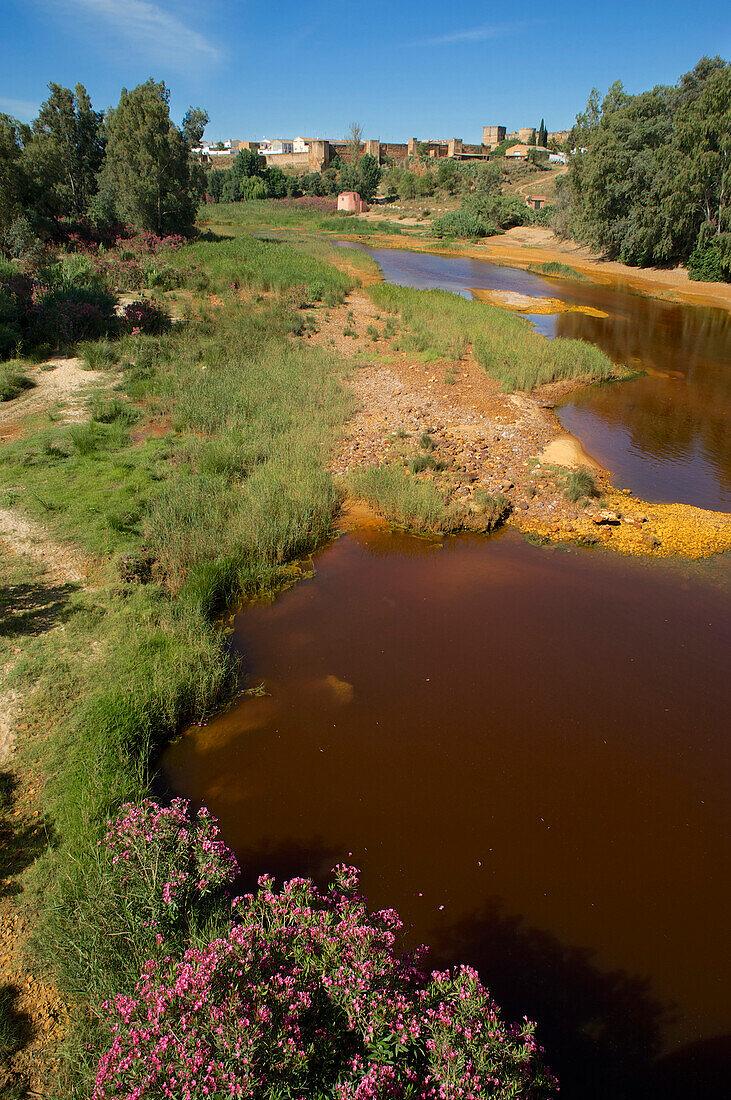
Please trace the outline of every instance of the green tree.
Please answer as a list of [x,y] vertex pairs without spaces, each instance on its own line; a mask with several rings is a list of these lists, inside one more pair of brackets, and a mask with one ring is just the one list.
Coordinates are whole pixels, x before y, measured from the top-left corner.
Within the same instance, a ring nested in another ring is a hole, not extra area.
[[256,176],[263,178],[267,170],[266,159],[254,150],[244,148],[239,151],[234,160],[231,170],[234,179],[241,180]]
[[0,113],[0,232],[4,231],[22,213],[26,199],[28,186],[23,164],[24,130],[23,126],[9,115]]
[[362,138],[363,132],[361,125],[357,122],[353,122],[345,139],[347,151],[347,160],[352,165],[357,165],[361,155]]
[[370,154],[366,153],[360,159],[358,166],[360,178],[360,186],[358,189],[361,196],[366,202],[371,202],[376,194],[381,177],[381,169],[376,158]]
[[544,119],[542,117],[538,133],[537,145],[541,147],[547,147],[547,143],[548,137]]
[[[33,140],[28,147],[27,163],[35,169],[39,187],[44,193],[44,204],[51,212],[69,216],[80,217],[86,213],[91,199],[97,190],[97,178],[104,156],[103,113],[93,111],[89,96],[82,84],[77,84],[74,91],[52,82],[48,86],[51,95],[42,105],[33,126]],[[50,202],[49,188],[55,196],[55,203]]]
[[183,118],[181,126],[183,137],[189,149],[193,148],[200,145],[206,127],[209,121],[209,114],[203,109],[190,106]]
[[200,196],[200,177],[191,167],[188,145],[182,132],[171,121],[169,113],[169,92],[163,82],[156,83],[151,79],[130,91],[123,88],[118,106],[109,113],[107,121],[107,146],[101,184],[118,214],[135,226],[161,233],[185,230],[192,226]]

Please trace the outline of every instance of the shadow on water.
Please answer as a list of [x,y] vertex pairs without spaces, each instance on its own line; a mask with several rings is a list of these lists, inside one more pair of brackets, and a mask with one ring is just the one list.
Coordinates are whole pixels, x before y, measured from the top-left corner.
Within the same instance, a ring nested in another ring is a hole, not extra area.
[[273,876],[279,887],[282,882],[295,877],[306,877],[312,879],[319,889],[323,889],[332,878],[331,869],[340,861],[342,846],[327,845],[320,836],[308,841],[290,839],[262,844],[255,848],[238,850],[237,857],[242,871],[238,886],[246,891],[254,891],[259,877],[265,874]]
[[598,966],[592,950],[566,945],[550,933],[528,926],[520,916],[507,914],[499,899],[491,899],[483,908],[447,929],[434,944],[431,961],[439,966],[453,965],[457,959],[476,967],[507,1018],[519,1019],[524,1016],[539,1021],[538,1036],[545,1048],[553,1071],[559,1076],[563,1100],[720,1100],[731,1078],[731,1035],[691,1043],[660,1057],[664,1030],[673,1019],[673,1009],[652,996],[650,980],[618,970],[606,971]]
[[561,1096],[569,1100],[622,1100],[647,1096],[651,1067],[661,1047],[662,1033],[672,1013],[652,995],[649,980],[617,970],[606,972],[599,967],[591,950],[567,945],[548,932],[528,926],[520,916],[506,913],[499,899],[490,899],[482,908],[444,931],[433,946],[433,962],[443,966],[461,960],[475,967],[508,1018],[519,1019],[524,1016],[539,1021],[538,1036],[561,1083]]

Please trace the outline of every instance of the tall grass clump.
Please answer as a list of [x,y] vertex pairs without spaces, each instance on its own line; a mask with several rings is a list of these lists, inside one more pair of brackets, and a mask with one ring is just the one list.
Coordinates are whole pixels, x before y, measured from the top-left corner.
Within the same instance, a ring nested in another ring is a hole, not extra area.
[[567,498],[574,503],[584,499],[597,496],[597,488],[595,480],[585,468],[581,467],[575,470],[568,470],[563,479],[563,489]]
[[537,263],[529,264],[527,270],[540,275],[550,276],[577,281],[590,282],[590,278],[583,273],[578,271],[570,266],[556,261]]
[[13,364],[9,363],[0,367],[0,402],[13,400],[19,396],[26,390],[33,387],[34,383],[23,371]]
[[458,529],[461,524],[461,515],[456,507],[447,503],[444,494],[430,481],[419,480],[401,468],[392,466],[375,466],[353,471],[350,476],[351,491],[369,504],[385,518],[408,529],[433,533],[447,533]]
[[380,309],[400,315],[407,331],[401,338],[403,346],[420,353],[432,353],[451,359],[459,359],[471,345],[475,358],[491,377],[498,381],[505,391],[528,390],[549,382],[574,378],[589,382],[616,376],[619,370],[599,348],[584,341],[560,338],[550,340],[537,333],[527,320],[500,309],[441,290],[417,290],[384,284],[368,287],[368,293]]

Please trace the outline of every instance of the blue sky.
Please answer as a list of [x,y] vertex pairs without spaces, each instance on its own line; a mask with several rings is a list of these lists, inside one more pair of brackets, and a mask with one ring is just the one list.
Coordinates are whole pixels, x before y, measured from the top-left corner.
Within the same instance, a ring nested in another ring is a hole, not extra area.
[[593,85],[602,90],[619,78],[630,92],[674,81],[704,54],[731,55],[731,21],[727,0],[640,0],[595,6],[590,0],[555,0],[554,4],[490,3],[473,0],[368,0],[348,6],[345,0],[143,0],[0,0],[0,110],[29,121],[44,98],[49,79],[71,87],[81,80],[98,110],[117,103],[121,86],[131,87],[153,75],[170,87],[172,116],[179,121],[189,104],[205,106],[211,119],[206,135],[209,139],[284,136],[341,137],[355,120],[369,137],[391,140],[461,137],[466,142],[480,141],[482,124],[537,125],[543,115],[549,130],[569,127]]

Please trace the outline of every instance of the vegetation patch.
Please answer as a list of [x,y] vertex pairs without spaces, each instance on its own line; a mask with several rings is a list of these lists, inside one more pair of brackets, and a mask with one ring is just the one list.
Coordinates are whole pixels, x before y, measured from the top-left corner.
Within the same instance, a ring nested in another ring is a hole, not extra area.
[[542,275],[549,276],[576,281],[590,282],[589,277],[570,266],[557,261],[529,264],[527,270]]
[[372,466],[352,471],[350,475],[350,485],[353,495],[366,501],[387,519],[408,529],[433,533],[447,533],[460,528],[462,516],[457,507],[447,503],[444,493],[431,481],[418,479],[399,466]]
[[563,338],[548,340],[536,332],[526,320],[499,309],[440,290],[423,291],[383,284],[368,287],[369,294],[379,308],[399,315],[407,330],[401,338],[403,346],[419,353],[428,353],[454,360],[461,358],[471,346],[476,359],[491,377],[495,378],[505,391],[530,390],[544,383],[573,378],[591,381],[615,377],[621,372],[599,348],[583,341]]
[[0,402],[9,401],[18,397],[26,390],[33,387],[35,383],[20,369],[12,364],[12,362],[0,367]]

